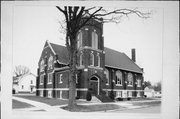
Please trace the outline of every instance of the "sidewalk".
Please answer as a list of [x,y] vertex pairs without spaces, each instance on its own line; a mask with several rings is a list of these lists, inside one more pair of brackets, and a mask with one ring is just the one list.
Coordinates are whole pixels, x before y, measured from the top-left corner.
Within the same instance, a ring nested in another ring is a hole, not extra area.
[[[63,105],[50,106],[50,105],[43,103],[39,102],[26,99],[18,97],[14,97],[13,95],[13,99],[18,101],[27,103],[32,105],[36,107],[31,108],[15,109],[12,110],[19,111],[39,111],[54,112],[69,112],[69,111],[62,109],[61,108],[61,107],[66,106],[67,106],[67,104]],[[83,103],[78,103],[78,105],[100,105],[113,104],[117,105],[121,107],[123,107],[127,109],[134,109],[138,108],[147,107],[147,105],[135,105],[132,103],[137,102],[148,102],[161,101],[159,100],[146,100],[142,101],[143,100],[139,101],[123,101],[113,102],[107,103],[97,102],[85,103],[87,102]],[[106,110],[109,111],[113,111],[111,110]],[[119,109],[114,109],[117,110]]]
[[40,110],[50,112],[69,112],[58,107],[51,106],[46,104],[34,101],[22,98],[16,97],[13,96],[12,99],[22,102],[24,102],[32,105],[36,107],[30,108],[17,109],[13,109],[13,110],[18,111],[39,111]]

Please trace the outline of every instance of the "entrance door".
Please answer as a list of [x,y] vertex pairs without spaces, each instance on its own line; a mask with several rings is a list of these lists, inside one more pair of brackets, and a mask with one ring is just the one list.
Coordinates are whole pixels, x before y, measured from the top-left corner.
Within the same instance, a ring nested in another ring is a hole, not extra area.
[[31,94],[33,92],[33,88],[31,86]]
[[90,86],[89,87],[91,91],[92,96],[93,95],[98,95],[98,89],[99,91],[98,87],[99,89],[98,82],[98,78],[94,77],[93,76],[90,80]]

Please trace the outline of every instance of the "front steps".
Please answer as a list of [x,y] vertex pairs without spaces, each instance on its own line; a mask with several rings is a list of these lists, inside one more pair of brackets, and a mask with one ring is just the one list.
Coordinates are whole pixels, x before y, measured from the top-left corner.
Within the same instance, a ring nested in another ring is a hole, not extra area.
[[92,102],[101,102],[96,96],[92,96],[91,101]]

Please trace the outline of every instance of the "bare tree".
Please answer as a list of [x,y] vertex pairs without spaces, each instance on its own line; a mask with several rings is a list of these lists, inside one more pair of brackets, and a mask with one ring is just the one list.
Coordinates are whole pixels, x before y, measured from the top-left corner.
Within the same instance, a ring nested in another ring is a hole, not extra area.
[[30,69],[28,67],[20,65],[19,65],[15,67],[14,71],[15,77],[18,77],[23,76],[30,73]]
[[[68,106],[69,110],[73,110],[76,104],[75,98],[76,84],[75,77],[77,73],[76,62],[77,64],[77,51],[78,53],[77,45],[77,41],[76,36],[79,30],[83,27],[87,25],[93,25],[88,22],[92,19],[101,20],[101,22],[105,23],[106,22],[112,22],[119,23],[121,19],[121,17],[126,16],[128,17],[131,14],[136,14],[138,17],[143,18],[149,18],[150,13],[148,12],[144,13],[138,10],[136,9],[138,8],[132,9],[117,9],[109,11],[105,9],[102,7],[93,7],[87,8],[83,6],[66,6],[62,7],[56,6],[56,7],[60,12],[64,14],[65,18],[65,26],[61,25],[66,33],[66,47],[69,53],[69,65],[70,69],[69,86],[69,99]],[[103,21],[102,19],[103,17]]]

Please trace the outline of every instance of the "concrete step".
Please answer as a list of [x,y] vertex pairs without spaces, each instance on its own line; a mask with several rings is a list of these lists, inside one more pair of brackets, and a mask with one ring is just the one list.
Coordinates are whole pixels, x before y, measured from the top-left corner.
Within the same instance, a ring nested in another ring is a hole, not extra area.
[[96,96],[92,96],[91,102],[101,102]]

